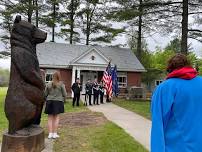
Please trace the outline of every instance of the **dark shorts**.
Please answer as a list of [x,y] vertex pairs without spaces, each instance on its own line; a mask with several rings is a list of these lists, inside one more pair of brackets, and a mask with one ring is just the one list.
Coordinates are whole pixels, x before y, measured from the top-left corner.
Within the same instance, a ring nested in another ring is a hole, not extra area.
[[48,101],[46,101],[45,112],[45,114],[50,114],[54,115],[57,114],[64,113],[64,102],[60,101],[56,101],[50,100]]

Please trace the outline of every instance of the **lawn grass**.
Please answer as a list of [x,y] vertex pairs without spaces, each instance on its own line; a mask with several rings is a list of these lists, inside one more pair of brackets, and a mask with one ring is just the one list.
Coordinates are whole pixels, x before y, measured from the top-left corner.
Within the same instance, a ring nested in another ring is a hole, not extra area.
[[[3,132],[4,132],[8,125],[7,120],[5,116],[4,109],[4,103],[5,97],[7,90],[7,88],[5,87],[0,87],[0,136],[1,137]],[[0,143],[2,139],[0,138]]]
[[60,130],[60,135],[61,135],[59,139],[57,139],[54,145],[54,152],[149,152],[138,143],[121,128],[111,122],[107,121],[103,124],[98,126],[95,125],[81,128],[77,127],[73,127],[63,126]]
[[[99,125],[93,125],[86,127],[72,127],[64,126],[60,127],[59,134],[60,132],[61,137],[57,140],[55,140],[54,145],[54,151],[57,152],[113,152],[149,152],[146,150],[121,128],[109,121],[107,121],[103,124]],[[0,88],[0,143],[2,139],[2,134],[8,126],[8,123],[4,113],[4,101],[6,93],[7,88]],[[68,113],[78,113],[88,111],[90,110],[88,109],[82,105],[79,107],[73,108],[71,102],[71,100],[67,100],[65,104],[65,112]],[[46,126],[47,122],[47,116],[43,112],[42,117],[42,125],[45,129],[46,135],[47,137],[47,130]],[[99,113],[98,113],[97,115],[103,115]]]
[[[7,90],[7,87],[0,87],[0,142],[2,141],[2,137],[1,139],[3,133],[8,127],[8,122],[5,115],[4,110],[4,103]],[[65,111],[68,112],[80,112],[88,110],[89,109],[85,108],[82,104],[80,105],[82,106],[73,108],[71,104],[71,100],[70,99],[66,101],[65,106]],[[47,115],[43,113],[42,116],[41,120],[41,124],[44,128],[46,126],[47,122]]]
[[134,112],[148,119],[152,118],[151,117],[150,110],[150,102],[148,101],[133,101],[129,100],[117,99],[117,100],[113,102],[115,104],[119,106],[129,110],[130,111]]

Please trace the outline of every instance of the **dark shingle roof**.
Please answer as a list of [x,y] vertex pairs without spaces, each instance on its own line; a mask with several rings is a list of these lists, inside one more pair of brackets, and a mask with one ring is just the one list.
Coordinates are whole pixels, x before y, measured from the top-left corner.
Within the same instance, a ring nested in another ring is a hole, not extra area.
[[134,54],[130,49],[113,47],[92,46],[82,45],[74,45],[58,43],[48,42],[47,43],[43,43],[38,45],[37,48],[37,53],[40,65],[40,66],[49,67],[64,67],[68,68],[71,64],[71,61],[83,54],[85,52],[89,50],[94,48],[100,51],[106,58],[111,59],[112,59],[112,64],[116,64],[118,68],[118,70],[127,71],[138,71],[142,72],[146,70],[144,68],[142,65]]

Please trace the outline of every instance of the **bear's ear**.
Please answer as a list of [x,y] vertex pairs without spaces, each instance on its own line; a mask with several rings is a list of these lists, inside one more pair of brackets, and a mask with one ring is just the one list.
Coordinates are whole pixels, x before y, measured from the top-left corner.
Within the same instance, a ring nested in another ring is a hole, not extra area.
[[17,15],[15,19],[14,23],[19,23],[21,20],[21,16],[19,15]]

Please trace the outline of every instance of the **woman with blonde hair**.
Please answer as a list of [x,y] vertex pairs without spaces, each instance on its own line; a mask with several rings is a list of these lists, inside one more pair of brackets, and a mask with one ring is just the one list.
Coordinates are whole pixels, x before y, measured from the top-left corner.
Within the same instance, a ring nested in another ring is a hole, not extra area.
[[59,115],[60,113],[64,113],[64,102],[66,98],[67,94],[66,92],[65,85],[61,82],[60,81],[60,76],[59,72],[55,72],[53,75],[53,79],[52,82],[48,83],[45,90],[46,102],[45,113],[48,114],[48,129],[49,133],[48,137],[49,139],[53,138],[54,139],[59,137],[59,135],[57,133],[57,131],[59,123]]

